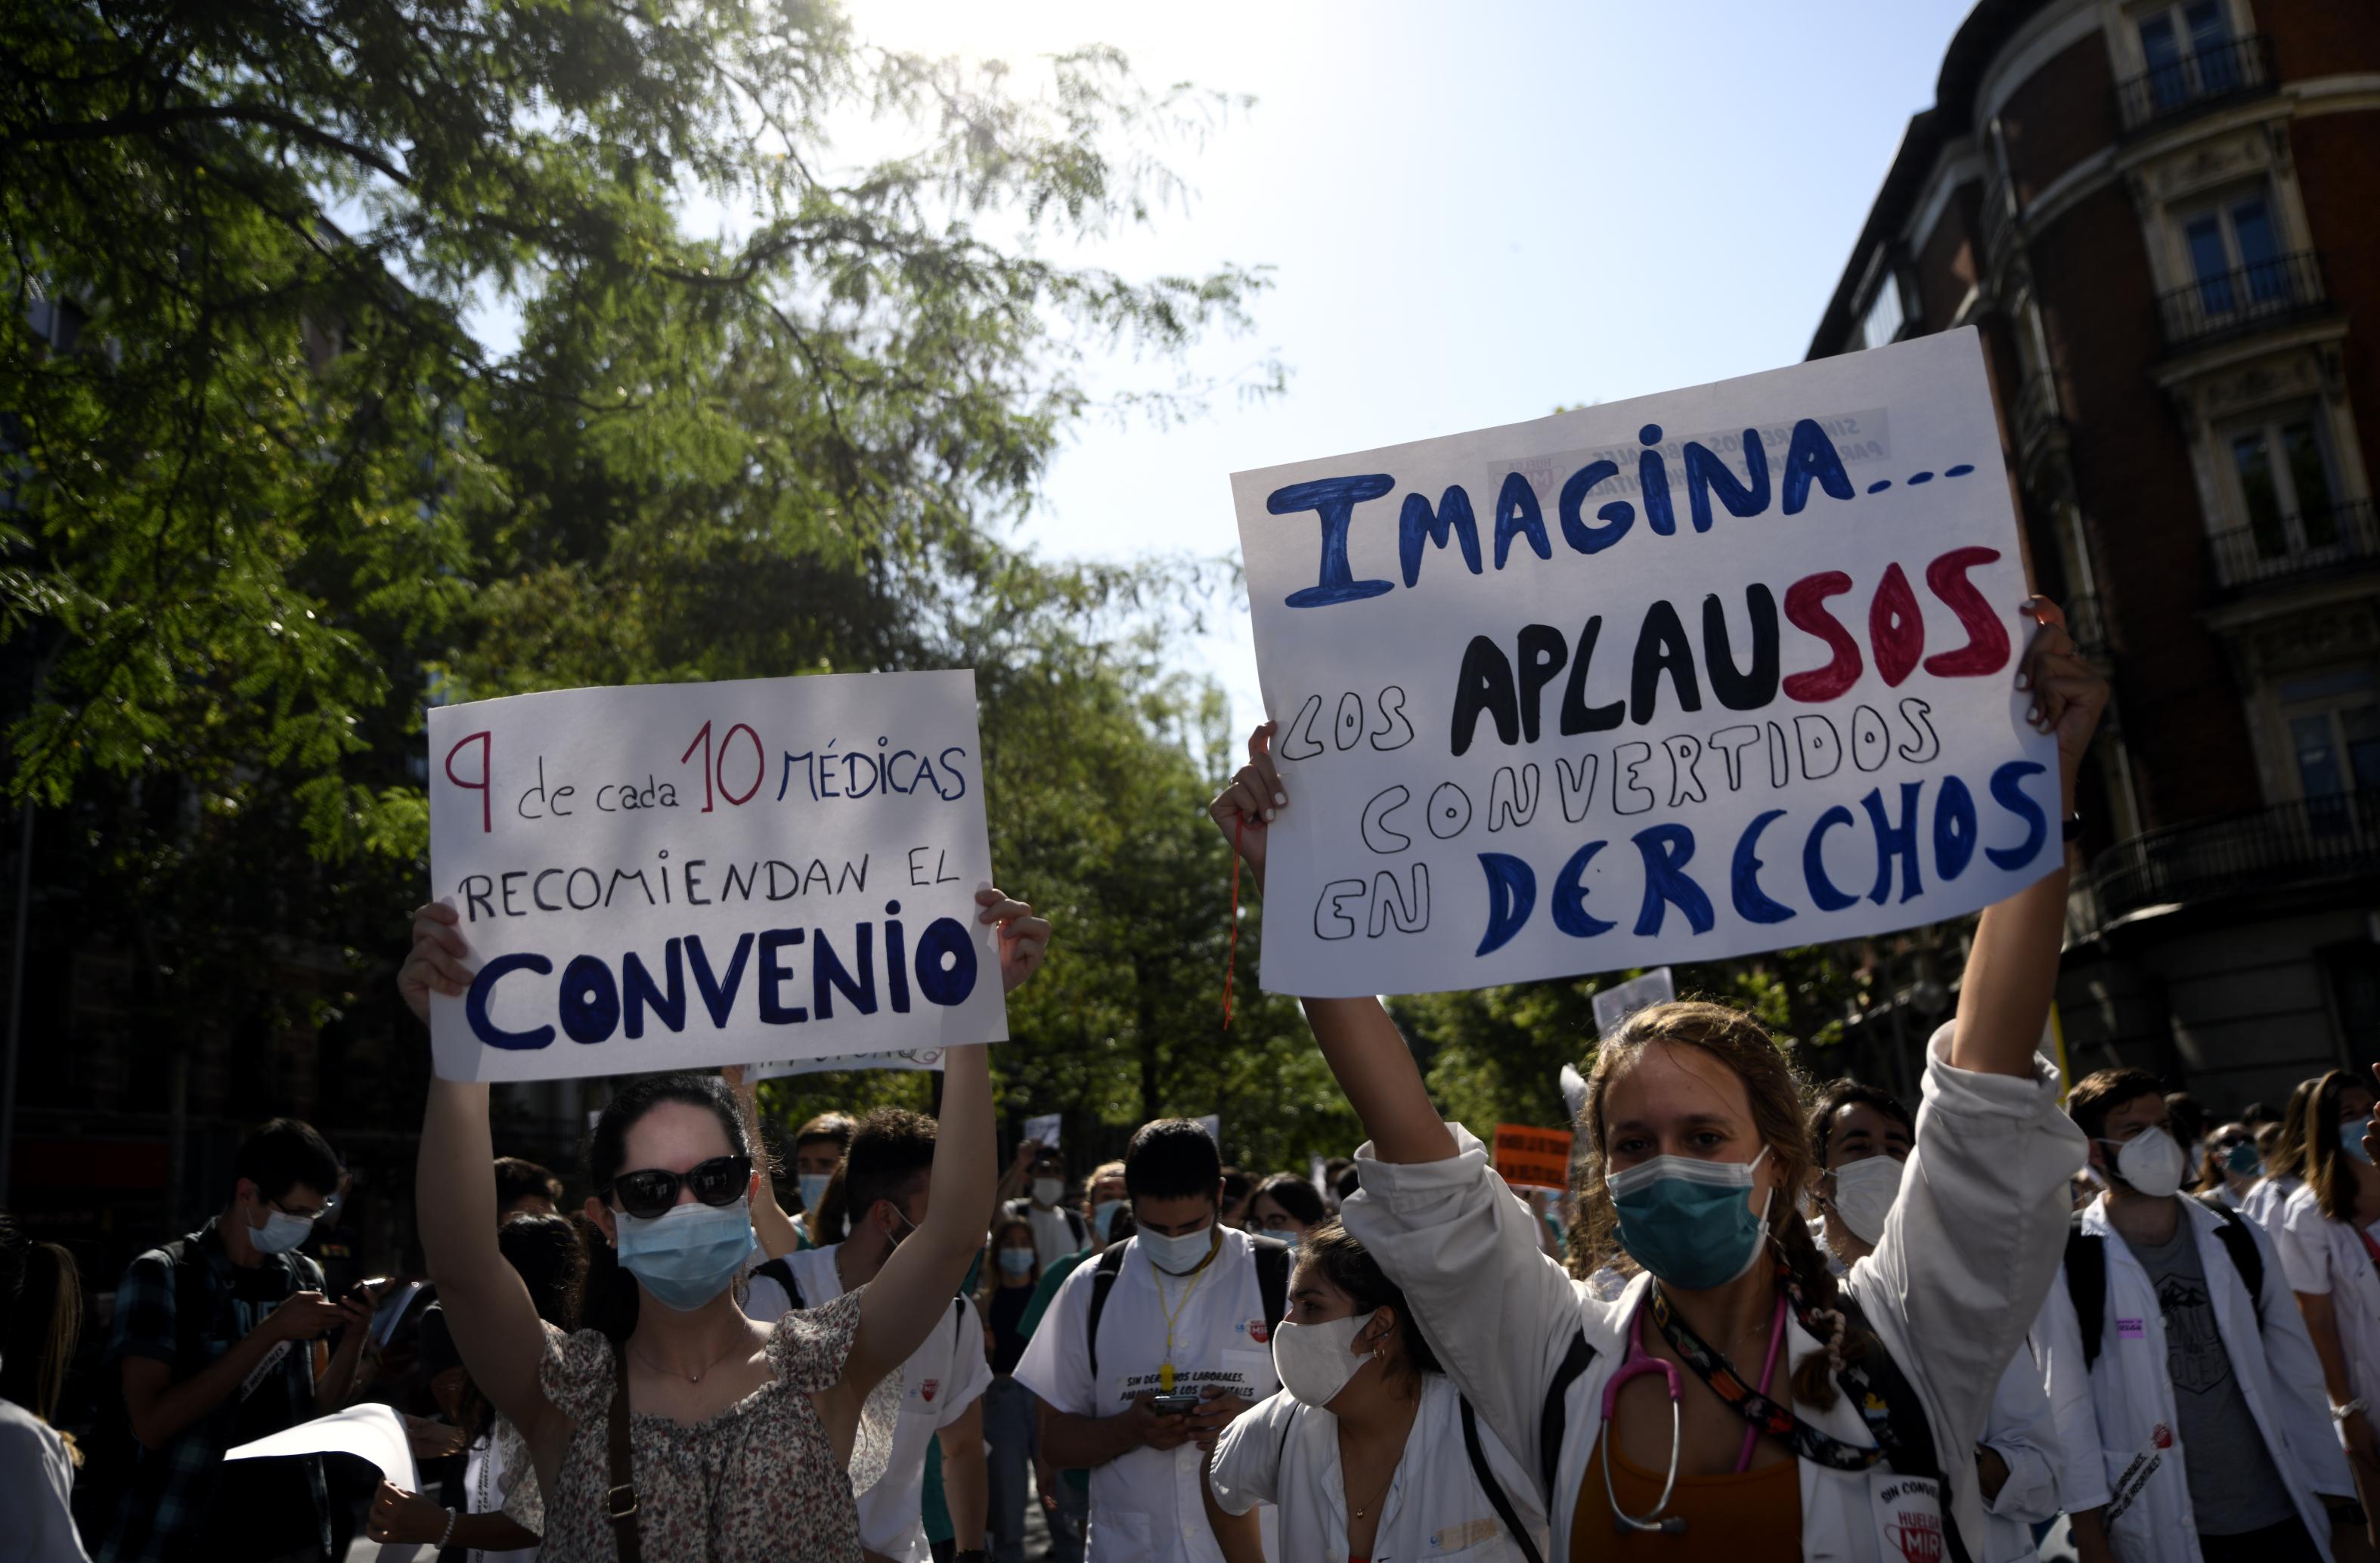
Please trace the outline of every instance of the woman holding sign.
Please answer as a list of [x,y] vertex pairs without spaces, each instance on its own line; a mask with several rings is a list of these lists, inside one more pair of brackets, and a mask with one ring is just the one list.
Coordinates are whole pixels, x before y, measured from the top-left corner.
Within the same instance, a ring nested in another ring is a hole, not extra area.
[[[1812,1168],[1802,1080],[1754,1017],[1715,1004],[1676,1001],[1639,1011],[1597,1049],[1579,1127],[1585,1140],[1579,1194],[1589,1245],[1624,1251],[1641,1272],[1613,1302],[1598,1301],[1541,1254],[1530,1215],[1496,1180],[1478,1139],[1439,1117],[1403,1038],[1374,999],[1304,1001],[1322,1051],[1372,1136],[1342,1218],[1404,1292],[1458,1388],[1543,1486],[1559,1557],[1964,1557],[1985,1530],[1972,1450],[1999,1379],[2058,1270],[2068,1220],[2067,1181],[2084,1157],[2081,1135],[2059,1110],[2055,1075],[2034,1057],[2058,970],[2068,882],[2062,866],[1983,913],[1955,1016],[1931,1041],[1920,1121],[1897,1211],[1868,1260],[1840,1283],[1830,1277],[1794,1206]],[[2078,765],[2108,697],[2105,682],[2077,656],[2055,605],[2035,598],[2025,608],[2039,625],[2017,676],[2035,726],[2057,736],[2065,814],[2071,818]],[[1246,766],[1210,810],[1261,878],[1268,824],[1292,805],[1258,730]]]
[[[486,1084],[431,1080],[416,1190],[424,1250],[466,1367],[497,1410],[523,1432],[547,1503],[546,1557],[560,1558],[860,1559],[855,1492],[870,1460],[882,1461],[870,1396],[944,1319],[991,1214],[992,1105],[984,1048],[949,1048],[934,1167],[940,1196],[868,1285],[816,1312],[793,1311],[767,1327],[742,1314],[732,1286],[752,1249],[753,1148],[732,1089],[713,1075],[663,1074],[637,1078],[602,1111],[591,1137],[589,1216],[635,1282],[635,1325],[619,1339],[584,1329],[550,1350],[529,1297],[497,1249]],[[406,999],[426,1020],[429,993],[463,994],[471,981],[454,910],[433,903],[416,913],[414,947],[398,981]],[[1051,930],[1026,904],[990,889],[978,893],[980,921],[999,927],[1002,980],[1012,992],[1040,965]]]

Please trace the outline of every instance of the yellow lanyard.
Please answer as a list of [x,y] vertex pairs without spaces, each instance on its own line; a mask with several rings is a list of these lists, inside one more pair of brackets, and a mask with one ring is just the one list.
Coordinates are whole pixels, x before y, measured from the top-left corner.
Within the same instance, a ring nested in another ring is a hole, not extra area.
[[1160,1312],[1166,1322],[1166,1342],[1164,1359],[1160,1364],[1160,1393],[1172,1393],[1175,1381],[1173,1356],[1176,1323],[1186,1307],[1191,1292],[1221,1249],[1219,1242],[1209,1254],[1189,1276],[1180,1298],[1170,1310],[1166,1304],[1164,1287],[1165,1272],[1151,1264]]

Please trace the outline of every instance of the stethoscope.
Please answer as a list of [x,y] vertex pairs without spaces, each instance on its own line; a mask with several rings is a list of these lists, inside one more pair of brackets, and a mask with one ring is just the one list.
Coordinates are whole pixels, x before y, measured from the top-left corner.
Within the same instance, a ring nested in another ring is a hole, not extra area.
[[[1644,1310],[1641,1305],[1633,1322],[1629,1354],[1607,1383],[1602,1397],[1601,1469],[1609,1505],[1618,1534],[1643,1533],[1684,1534],[1686,1520],[1680,1516],[1660,1517],[1672,1497],[1678,1475],[1682,1443],[1682,1382],[1677,1365],[1646,1351],[1642,1338]],[[1619,1503],[1609,1469],[1617,1392],[1631,1379],[1657,1370],[1664,1378],[1671,1404],[1672,1445],[1663,1488],[1655,1505],[1643,1517],[1628,1515]],[[1760,1394],[1767,1394],[1785,1332],[1786,1299],[1779,1292],[1759,1385]],[[1734,1473],[1748,1472],[1761,1430],[1748,1424]]]

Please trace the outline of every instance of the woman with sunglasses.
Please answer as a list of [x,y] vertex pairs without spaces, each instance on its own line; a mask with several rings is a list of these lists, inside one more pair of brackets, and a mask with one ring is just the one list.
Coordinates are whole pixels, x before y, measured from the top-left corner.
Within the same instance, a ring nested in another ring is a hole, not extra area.
[[[698,1558],[736,1563],[796,1557],[855,1563],[862,1557],[850,1467],[870,1395],[943,1320],[991,1215],[992,1109],[984,1048],[949,1048],[934,1168],[945,1197],[904,1239],[871,1284],[816,1311],[793,1311],[769,1327],[741,1313],[733,1285],[752,1248],[753,1151],[733,1091],[714,1075],[670,1074],[637,1078],[603,1110],[590,1140],[590,1218],[636,1285],[619,1292],[609,1330],[582,1330],[550,1351],[532,1302],[497,1249],[487,1084],[431,1079],[416,1181],[421,1242],[467,1369],[497,1410],[523,1432],[548,1507],[543,1555],[555,1559]],[[433,903],[416,912],[414,949],[398,978],[403,996],[426,1019],[429,993],[463,994],[471,979],[455,911]],[[1042,963],[1050,929],[1027,905],[990,889],[978,893],[979,920],[998,927],[1002,981],[1011,992]],[[626,1472],[613,1472],[624,1438]]]

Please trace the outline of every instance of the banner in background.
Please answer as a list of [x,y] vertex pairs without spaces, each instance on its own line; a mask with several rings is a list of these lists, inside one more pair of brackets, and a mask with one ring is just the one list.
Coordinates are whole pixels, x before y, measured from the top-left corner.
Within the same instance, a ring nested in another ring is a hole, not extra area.
[[1976,332],[1965,329],[1761,374],[1470,433],[1233,476],[1262,688],[1292,807],[1269,832],[1261,979],[1273,991],[1332,997],[1442,990],[1716,958],[1884,932],[1972,912],[2029,883],[2061,861],[2055,741],[2030,729],[2013,673],[2032,627],[1999,430]]
[[1493,1169],[1514,1188],[1532,1187],[1565,1189],[1569,1186],[1572,1135],[1567,1131],[1508,1124],[1496,1127],[1492,1148]]
[[971,671],[843,675],[556,691],[432,709],[429,713],[432,894],[460,911],[478,974],[467,997],[431,999],[437,1072],[449,1079],[522,1080],[917,1049],[1006,1039],[995,931],[978,922],[974,893],[991,880]]
[[746,1066],[746,1080],[753,1082],[800,1074],[846,1071],[880,1070],[939,1071],[943,1068],[943,1049],[936,1048],[872,1054],[839,1054],[802,1060],[781,1060]]

